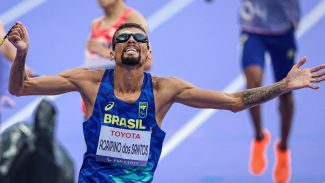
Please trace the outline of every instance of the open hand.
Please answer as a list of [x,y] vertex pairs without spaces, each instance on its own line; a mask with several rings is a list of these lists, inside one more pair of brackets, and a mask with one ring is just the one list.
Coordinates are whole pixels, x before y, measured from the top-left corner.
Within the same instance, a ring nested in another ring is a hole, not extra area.
[[320,86],[314,84],[325,80],[325,71],[317,72],[325,68],[325,64],[320,65],[312,68],[307,68],[303,69],[299,68],[307,61],[307,57],[303,57],[298,63],[294,65],[288,74],[286,78],[288,89],[293,90],[302,88],[307,87],[314,89],[318,89],[319,87]]

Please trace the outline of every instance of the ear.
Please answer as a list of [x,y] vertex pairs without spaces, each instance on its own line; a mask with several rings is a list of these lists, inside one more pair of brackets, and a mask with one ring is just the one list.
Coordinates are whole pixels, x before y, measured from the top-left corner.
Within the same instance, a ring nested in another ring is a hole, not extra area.
[[152,65],[152,52],[150,48],[147,52],[146,58],[144,64],[144,69],[147,71],[151,69]]
[[152,53],[151,49],[149,49],[146,56],[146,60],[147,62],[152,60]]
[[110,54],[109,59],[111,60],[115,60],[115,53],[111,48],[110,50]]

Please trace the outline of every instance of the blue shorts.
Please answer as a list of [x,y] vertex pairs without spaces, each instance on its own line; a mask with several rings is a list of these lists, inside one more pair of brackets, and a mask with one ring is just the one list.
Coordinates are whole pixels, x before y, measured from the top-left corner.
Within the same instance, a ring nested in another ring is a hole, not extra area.
[[294,64],[295,57],[297,48],[296,46],[295,37],[293,28],[286,33],[282,35],[262,35],[243,31],[241,34],[242,50],[241,61],[243,69],[253,65],[257,65],[261,67],[262,71],[264,69],[265,59],[265,53],[268,52],[270,53],[273,69],[274,77],[277,82],[283,79],[291,69]]

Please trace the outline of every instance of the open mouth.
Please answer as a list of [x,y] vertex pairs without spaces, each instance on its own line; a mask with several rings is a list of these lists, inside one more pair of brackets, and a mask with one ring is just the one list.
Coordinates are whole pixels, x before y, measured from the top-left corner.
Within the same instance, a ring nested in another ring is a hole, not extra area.
[[138,48],[134,46],[127,46],[126,48],[125,46],[124,53],[131,54],[136,54],[140,52],[139,48]]

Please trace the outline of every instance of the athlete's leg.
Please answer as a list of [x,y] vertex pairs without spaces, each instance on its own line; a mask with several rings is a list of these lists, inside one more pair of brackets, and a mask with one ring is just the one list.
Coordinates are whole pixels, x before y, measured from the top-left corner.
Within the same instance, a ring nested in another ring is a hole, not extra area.
[[[243,32],[241,36],[242,46],[241,60],[243,69],[246,77],[247,85],[248,89],[262,86],[263,76],[264,62],[265,48],[264,44],[259,35],[248,33]],[[261,140],[263,137],[263,133],[261,119],[261,115],[260,106],[257,106],[250,109],[250,113],[254,127],[255,137],[257,140]]]
[[[288,140],[292,124],[292,120],[294,111],[294,107],[293,96],[292,91],[279,97],[280,100],[279,105],[279,110],[281,117],[281,139],[275,145],[275,156],[276,160],[275,161],[273,173],[273,177],[276,182],[287,182],[290,178],[291,174],[291,170],[290,153],[288,145]],[[296,47],[294,35],[293,30],[290,30],[288,33],[275,39],[273,38],[270,42],[271,46],[269,51],[271,55],[273,68],[274,72],[275,80],[278,81],[282,80],[287,74],[290,70],[294,64],[295,55],[296,51]]]
[[[270,41],[270,45],[269,50],[272,60],[272,64],[274,73],[275,81],[279,81],[286,77],[287,74],[290,70],[294,64],[296,49],[294,34],[291,29],[286,35],[280,36],[276,38],[272,38]],[[293,95],[291,91],[279,97],[280,100],[279,105],[279,110],[281,117],[281,140],[279,145],[282,150],[286,150],[288,147],[288,139],[292,123],[294,108]]]
[[[257,65],[252,65],[245,68],[244,71],[247,82],[246,86],[248,89],[253,88],[260,87],[262,83],[263,77],[263,71],[261,67]],[[260,140],[263,138],[263,134],[261,118],[261,109],[260,105],[259,105],[249,109],[250,114],[252,121],[254,129],[255,137],[256,140]]]
[[293,97],[292,92],[290,92],[280,96],[280,100],[279,109],[281,116],[281,140],[279,146],[280,149],[284,150],[288,149],[288,138],[289,136],[292,123],[293,114],[294,108]]
[[[247,82],[247,88],[253,88],[258,87],[262,85],[263,78],[264,58],[265,52],[265,48],[262,37],[258,35],[243,32],[241,37],[242,45],[242,56],[241,60]],[[266,150],[270,140],[270,135],[267,130],[263,130],[262,126],[260,106],[257,106],[250,109],[250,113],[255,133],[255,137],[251,144],[251,148],[249,164],[249,168],[250,172],[254,175],[260,175],[264,172],[267,163]]]

